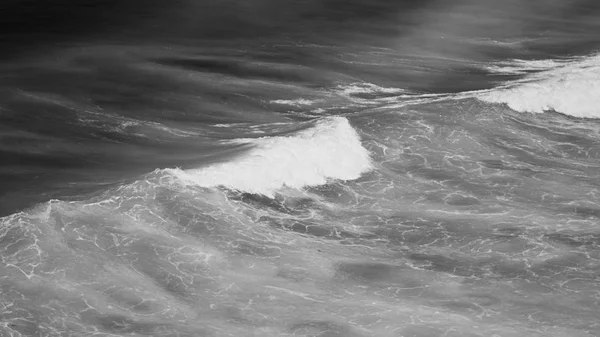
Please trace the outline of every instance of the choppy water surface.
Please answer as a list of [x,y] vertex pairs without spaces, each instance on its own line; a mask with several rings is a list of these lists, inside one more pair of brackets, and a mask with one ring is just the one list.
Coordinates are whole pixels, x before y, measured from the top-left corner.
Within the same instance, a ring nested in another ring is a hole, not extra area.
[[[182,2],[167,9],[151,2],[141,17],[131,1],[116,7],[124,17],[145,18],[129,25],[118,15],[106,21],[99,10],[69,8],[92,26],[73,32],[81,21],[67,21],[46,35],[22,27],[0,40],[13,51],[5,54],[0,84],[0,336],[486,336],[599,336],[600,324],[600,60],[596,53],[596,5],[586,1],[567,3],[552,1],[539,10],[512,0],[501,6],[489,2],[422,3],[290,2],[288,7],[263,1],[244,5],[191,4]],[[217,11],[212,21],[191,24],[188,17],[203,7]],[[51,25],[57,19],[45,17],[39,25]],[[236,30],[222,18],[243,24]],[[103,36],[101,23],[114,25]],[[24,2],[13,2],[11,10],[22,9]],[[127,36],[116,40],[114,30]]]

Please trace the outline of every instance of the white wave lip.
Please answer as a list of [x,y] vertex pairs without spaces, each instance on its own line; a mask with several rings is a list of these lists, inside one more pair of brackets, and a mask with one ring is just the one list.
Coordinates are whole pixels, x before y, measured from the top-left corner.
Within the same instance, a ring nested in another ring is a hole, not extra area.
[[289,136],[267,137],[256,139],[248,139],[243,141],[255,145],[250,151],[231,161],[204,168],[175,172],[184,182],[206,187],[214,187],[221,186],[241,191],[273,197],[276,190],[284,187],[297,188],[322,185],[331,180],[353,180],[372,169],[372,163],[369,151],[362,146],[359,135],[344,117],[333,117],[320,120],[314,127],[301,131]]
[[[541,113],[545,111],[552,110],[579,118],[600,118],[600,55],[593,56],[558,65],[554,68],[549,69],[533,74],[514,84],[484,92],[477,96],[481,100],[492,103],[504,103],[514,110],[522,112],[528,112]],[[539,65],[540,61],[532,61],[535,65]],[[521,61],[520,66],[527,66]]]

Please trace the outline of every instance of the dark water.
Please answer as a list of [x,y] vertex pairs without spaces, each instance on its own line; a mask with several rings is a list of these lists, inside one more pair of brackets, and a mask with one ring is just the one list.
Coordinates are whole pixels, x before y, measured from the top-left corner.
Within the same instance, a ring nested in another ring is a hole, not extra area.
[[0,336],[542,336],[600,336],[600,34],[600,4],[594,1],[361,1],[317,0],[275,1],[45,1],[13,0],[4,2],[0,20]]

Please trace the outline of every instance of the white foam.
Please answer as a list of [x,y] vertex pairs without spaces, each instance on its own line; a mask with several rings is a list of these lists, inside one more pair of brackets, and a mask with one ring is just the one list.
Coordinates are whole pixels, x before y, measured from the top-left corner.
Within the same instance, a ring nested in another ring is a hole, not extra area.
[[484,68],[492,72],[502,74],[524,74],[528,72],[542,71],[562,66],[568,64],[568,60],[525,60],[516,59],[512,60],[506,61],[491,65],[484,66]]
[[202,168],[183,171],[176,169],[171,171],[186,183],[207,187],[221,186],[246,192],[273,196],[275,191],[283,187],[298,188],[322,185],[333,179],[350,180],[359,178],[361,174],[370,170],[372,166],[369,152],[362,145],[359,135],[345,118],[333,117],[320,120],[314,127],[301,131],[289,136],[268,137],[242,140],[255,146],[250,151],[230,161]]
[[486,102],[497,103],[505,103],[515,111],[540,113],[551,110],[576,117],[585,118],[600,118],[600,54],[590,57],[573,60],[569,62],[543,61],[533,61],[528,65],[525,61],[521,61],[521,68],[530,67],[540,67],[545,70],[530,75],[519,81],[494,89],[478,93],[476,97]]
[[406,90],[398,88],[388,88],[379,86],[371,83],[363,82],[358,82],[347,85],[341,85],[337,87],[337,91],[341,94],[346,96],[364,93],[371,94],[379,94],[383,93],[388,94],[401,94],[406,92]]
[[315,103],[315,101],[304,99],[297,99],[295,100],[275,100],[271,101],[271,103],[283,105],[300,106],[302,106],[311,105]]

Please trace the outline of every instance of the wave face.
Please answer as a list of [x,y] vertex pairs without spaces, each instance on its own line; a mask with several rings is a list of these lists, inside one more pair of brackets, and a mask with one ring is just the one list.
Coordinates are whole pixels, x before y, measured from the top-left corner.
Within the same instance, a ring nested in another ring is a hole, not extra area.
[[[598,127],[591,122],[588,127],[558,114],[545,114],[540,122],[531,114],[505,113],[476,100],[431,101],[407,108],[388,108],[357,116],[319,119],[313,126],[283,136],[281,129],[270,137],[238,140],[254,148],[229,161],[195,170],[160,170],[76,201],[54,200],[0,219],[0,335],[13,336],[320,336],[482,336],[587,337],[597,335],[600,245],[600,175]],[[276,193],[281,186],[301,187],[326,183],[299,193]],[[203,187],[223,186],[248,192],[254,188],[274,197]],[[373,168],[359,180],[342,180],[356,177]]]
[[243,139],[236,141],[254,146],[250,151],[233,160],[204,168],[183,171],[171,170],[184,181],[204,187],[214,187],[221,186],[241,191],[272,196],[276,190],[284,187],[299,188],[326,184],[329,179],[350,180],[355,179],[372,168],[369,152],[362,146],[359,135],[344,117],[331,117],[317,122],[315,126],[298,132],[289,136],[267,137],[256,139]]
[[541,113],[545,111],[552,110],[578,118],[600,118],[600,55],[574,60],[570,62],[558,62],[550,60],[536,61],[515,61],[511,64],[493,69],[498,72],[522,73],[545,69],[527,76],[523,79],[509,84],[501,88],[492,90],[477,97],[484,101],[494,103],[505,103],[512,109],[523,112]]

